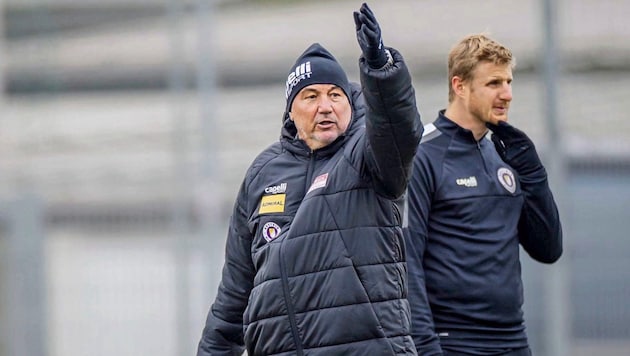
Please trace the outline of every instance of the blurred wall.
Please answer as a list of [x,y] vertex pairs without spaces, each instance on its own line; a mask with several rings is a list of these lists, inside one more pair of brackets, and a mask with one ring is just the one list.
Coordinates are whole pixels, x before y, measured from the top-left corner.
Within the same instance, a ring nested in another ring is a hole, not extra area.
[[[5,88],[0,107],[0,247],[7,254],[9,243],[22,246],[23,238],[16,238],[12,228],[34,214],[26,209],[16,216],[16,201],[29,196],[41,203],[40,226],[24,238],[42,242],[23,258],[38,258],[39,263],[3,263],[0,272],[0,330],[10,330],[12,308],[40,307],[41,355],[169,355],[192,354],[218,283],[226,226],[241,178],[255,154],[279,137],[285,75],[297,55],[312,42],[320,42],[336,55],[352,79],[356,80],[358,54],[351,12],[361,5],[354,1],[134,1],[3,0],[4,28],[1,58]],[[630,245],[626,240],[630,166],[630,122],[624,103],[630,92],[630,30],[626,18],[630,4],[623,1],[556,1],[559,56],[558,103],[566,175],[550,182],[559,193],[566,238],[561,295],[566,299],[571,355],[624,355],[630,352],[630,309],[624,301],[630,290]],[[486,31],[513,49],[517,60],[511,121],[531,135],[546,160],[550,156],[543,84],[541,73],[543,32],[541,1],[407,1],[370,1],[382,27],[385,44],[401,49],[412,71],[422,118],[428,124],[446,104],[447,93],[445,57],[452,43],[467,33]],[[535,355],[550,355],[548,279],[559,267],[538,265],[523,256],[526,291],[526,320]],[[45,292],[31,301],[11,299],[6,287],[25,280]],[[3,332],[0,338],[0,355],[13,356],[18,345]],[[42,280],[22,277],[43,275]]]

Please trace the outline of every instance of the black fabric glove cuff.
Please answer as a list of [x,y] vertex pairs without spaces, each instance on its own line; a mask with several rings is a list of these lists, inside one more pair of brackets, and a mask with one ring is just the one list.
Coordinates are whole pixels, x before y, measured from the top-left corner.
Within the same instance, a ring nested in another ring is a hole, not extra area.
[[381,44],[381,49],[376,52],[373,57],[371,55],[370,58],[366,57],[366,61],[369,67],[373,69],[380,69],[387,65],[389,62],[393,62],[392,57],[388,50]]
[[378,57],[376,58],[370,59],[366,58],[366,62],[371,69],[381,69],[389,65],[393,64],[393,58],[390,51],[387,49],[383,47],[383,48],[379,53]]
[[536,176],[541,174],[545,175],[543,166],[539,159],[537,154],[533,148],[528,148],[527,151],[524,151],[517,155],[505,160],[509,165],[517,171],[520,176]]

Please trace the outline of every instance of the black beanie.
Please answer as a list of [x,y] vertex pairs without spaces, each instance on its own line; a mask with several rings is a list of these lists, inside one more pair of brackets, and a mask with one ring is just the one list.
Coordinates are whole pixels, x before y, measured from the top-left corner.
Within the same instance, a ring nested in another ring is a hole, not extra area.
[[289,73],[287,78],[285,95],[287,100],[286,105],[286,112],[290,112],[292,103],[296,95],[305,87],[314,84],[333,84],[342,89],[351,103],[350,84],[345,73],[333,55],[318,43],[314,43],[300,55]]

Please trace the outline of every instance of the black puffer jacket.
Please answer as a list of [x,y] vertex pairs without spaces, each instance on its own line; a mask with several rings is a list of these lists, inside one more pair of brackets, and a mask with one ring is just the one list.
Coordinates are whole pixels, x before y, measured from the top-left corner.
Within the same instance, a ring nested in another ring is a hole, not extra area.
[[353,119],[345,135],[322,149],[310,151],[303,141],[296,139],[296,129],[291,120],[285,120],[280,140],[262,152],[249,168],[237,198],[229,229],[222,279],[215,302],[210,309],[197,355],[240,355],[245,345],[249,355],[416,355],[410,332],[410,316],[407,292],[405,250],[401,227],[401,198],[406,188],[413,157],[423,130],[417,109],[410,75],[399,53],[390,48],[395,63],[380,70],[372,70],[360,61],[363,97],[357,85],[353,86]]

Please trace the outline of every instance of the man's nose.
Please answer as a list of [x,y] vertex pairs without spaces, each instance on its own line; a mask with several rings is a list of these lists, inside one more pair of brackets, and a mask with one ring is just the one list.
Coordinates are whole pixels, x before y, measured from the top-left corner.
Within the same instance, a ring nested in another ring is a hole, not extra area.
[[511,101],[512,99],[512,88],[511,84],[507,83],[506,82],[503,86],[503,89],[500,94],[500,98],[503,100],[507,101]]
[[320,100],[318,106],[318,111],[321,112],[331,112],[332,110],[332,100],[330,100],[330,98],[323,96],[325,97],[320,98]]

